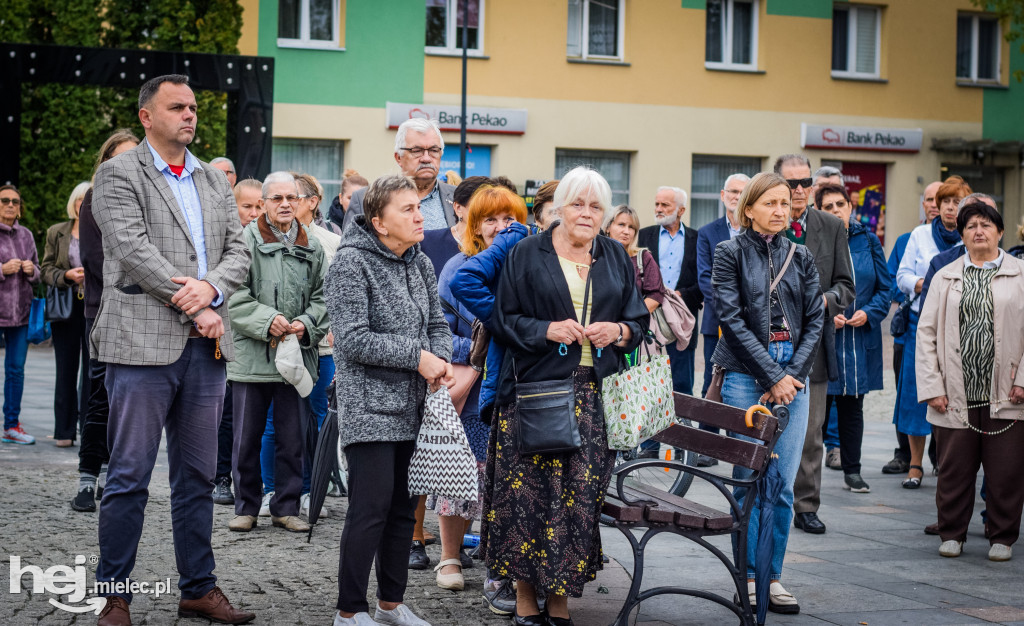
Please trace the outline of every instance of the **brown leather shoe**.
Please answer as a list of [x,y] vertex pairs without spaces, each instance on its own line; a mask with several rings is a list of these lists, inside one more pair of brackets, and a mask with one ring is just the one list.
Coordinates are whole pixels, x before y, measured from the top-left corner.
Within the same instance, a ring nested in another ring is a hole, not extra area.
[[106,603],[99,615],[97,626],[131,626],[131,620],[129,606],[126,600],[119,596],[107,596]]
[[308,532],[310,529],[310,525],[297,516],[284,516],[282,517],[272,516],[272,525],[276,527],[282,527],[289,531],[298,533],[303,532]]
[[219,587],[214,587],[211,591],[201,598],[193,600],[180,599],[179,603],[178,616],[185,618],[205,618],[214,622],[226,624],[245,624],[255,619],[255,613],[251,612],[241,611],[233,607]]

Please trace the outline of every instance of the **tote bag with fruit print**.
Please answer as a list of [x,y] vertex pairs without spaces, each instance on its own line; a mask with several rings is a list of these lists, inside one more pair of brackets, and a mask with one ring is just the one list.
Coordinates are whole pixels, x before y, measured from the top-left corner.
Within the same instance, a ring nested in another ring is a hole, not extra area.
[[650,353],[645,342],[639,351],[637,364],[603,380],[602,396],[609,450],[629,450],[672,424],[675,418],[671,373],[668,356]]

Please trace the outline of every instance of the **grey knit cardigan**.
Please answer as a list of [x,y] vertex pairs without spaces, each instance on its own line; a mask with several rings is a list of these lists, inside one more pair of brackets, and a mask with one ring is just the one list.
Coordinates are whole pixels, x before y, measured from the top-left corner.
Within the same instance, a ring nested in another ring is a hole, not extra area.
[[339,437],[342,448],[354,443],[415,440],[421,423],[427,382],[417,371],[422,349],[448,361],[452,360],[452,335],[441,308],[433,266],[417,244],[398,257],[369,232],[361,219],[345,229],[340,246],[326,276],[324,292],[331,327],[335,335],[333,351],[336,367],[336,387],[339,421]]

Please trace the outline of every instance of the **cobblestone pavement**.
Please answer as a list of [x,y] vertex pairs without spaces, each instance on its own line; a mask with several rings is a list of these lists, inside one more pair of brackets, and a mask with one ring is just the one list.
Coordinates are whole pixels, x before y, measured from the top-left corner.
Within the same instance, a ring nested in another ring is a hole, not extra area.
[[[920,491],[901,490],[900,477],[882,475],[879,468],[892,456],[892,373],[886,369],[887,390],[867,396],[863,475],[872,487],[871,494],[853,494],[842,489],[842,473],[825,469],[820,516],[829,527],[826,535],[814,536],[793,530],[783,580],[803,606],[800,616],[769,616],[777,624],[1024,624],[1024,553],[1002,565],[987,561],[980,523],[974,523],[963,557],[944,560],[937,555],[938,539],[924,535],[920,528],[934,520],[934,477],[928,474]],[[10,557],[19,556],[24,565],[74,567],[76,555],[84,555],[89,588],[94,578],[91,561],[98,552],[95,513],[76,513],[69,508],[77,483],[78,448],[57,449],[52,442],[52,350],[36,348],[30,350],[22,422],[38,439],[37,446],[0,445],[0,503],[4,517],[0,529],[0,624],[95,624],[95,614],[74,615],[54,607],[47,600],[69,600],[45,591],[9,593]],[[219,583],[235,605],[258,612],[256,624],[331,624],[336,596],[338,545],[346,499],[328,498],[331,516],[319,523],[310,544],[303,535],[272,528],[264,517],[253,533],[230,533],[226,527],[234,509],[215,505],[213,538]],[[171,590],[165,597],[137,594],[131,608],[135,624],[197,624],[206,622],[176,618],[177,578],[171,544],[166,460],[161,456],[153,477],[147,518],[134,575],[138,581],[172,581]],[[433,571],[411,572],[406,602],[434,624],[505,624],[509,620],[490,614],[479,595],[485,570],[479,566],[466,571],[467,591],[455,593],[436,588]],[[650,544],[644,586],[682,584],[732,595],[724,569],[712,556],[677,537],[663,535]],[[619,562],[632,569],[630,547],[615,528],[605,528],[605,550],[613,560],[571,608],[577,625],[610,624],[627,592],[630,578]],[[644,603],[636,619],[638,624],[735,624],[730,612],[703,600],[666,595]],[[687,497],[717,505],[708,487],[697,484]],[[427,548],[433,564],[440,558],[437,545]],[[428,516],[428,528],[437,531],[436,519]],[[30,587],[31,574],[24,575],[23,586]]]

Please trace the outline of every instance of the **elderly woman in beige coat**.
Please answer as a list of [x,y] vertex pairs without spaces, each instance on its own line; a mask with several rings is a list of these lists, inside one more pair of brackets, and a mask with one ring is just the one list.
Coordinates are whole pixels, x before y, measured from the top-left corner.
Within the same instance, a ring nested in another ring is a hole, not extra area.
[[961,210],[956,224],[968,253],[936,273],[923,308],[918,328],[916,369],[919,399],[928,403],[927,416],[938,445],[939,471],[936,493],[941,556],[956,557],[961,554],[973,509],[978,468],[983,467],[987,485],[987,533],[991,546],[987,557],[994,561],[1008,561],[1019,535],[1024,494],[1024,423],[1024,373],[1020,367],[1024,352],[1024,333],[1020,321],[1020,303],[1024,301],[1024,262],[999,249],[1004,224],[998,211],[983,203],[970,203]]

